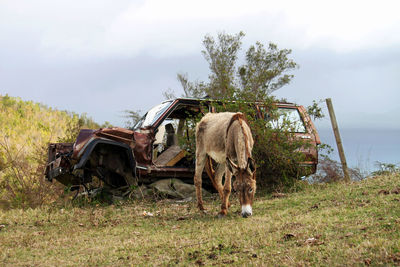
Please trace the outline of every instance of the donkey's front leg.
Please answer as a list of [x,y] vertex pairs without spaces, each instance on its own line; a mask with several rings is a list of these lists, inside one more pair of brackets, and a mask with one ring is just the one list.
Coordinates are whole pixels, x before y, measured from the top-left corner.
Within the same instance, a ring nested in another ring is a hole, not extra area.
[[229,198],[231,191],[231,177],[232,175],[228,168],[226,168],[225,175],[225,180],[223,192],[224,193],[223,196],[221,207],[221,212],[220,210],[219,217],[221,217],[227,215],[228,210],[229,206]]

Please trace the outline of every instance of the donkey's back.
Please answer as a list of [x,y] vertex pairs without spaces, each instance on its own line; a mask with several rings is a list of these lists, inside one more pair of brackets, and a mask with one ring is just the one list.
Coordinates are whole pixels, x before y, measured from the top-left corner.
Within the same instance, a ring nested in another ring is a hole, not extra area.
[[197,124],[196,131],[196,149],[199,150],[200,154],[207,154],[217,162],[220,163],[224,163],[226,159],[226,144],[227,130],[231,120],[233,116],[238,113],[226,112],[221,113],[209,113],[204,116],[201,121]]

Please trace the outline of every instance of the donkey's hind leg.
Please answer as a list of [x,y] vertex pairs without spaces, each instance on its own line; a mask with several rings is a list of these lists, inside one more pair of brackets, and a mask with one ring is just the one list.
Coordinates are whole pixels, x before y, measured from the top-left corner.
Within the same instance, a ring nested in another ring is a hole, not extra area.
[[200,210],[205,210],[205,209],[203,205],[202,194],[202,175],[203,171],[206,161],[206,154],[204,153],[196,153],[196,162],[194,180],[195,190],[196,188],[197,205]]

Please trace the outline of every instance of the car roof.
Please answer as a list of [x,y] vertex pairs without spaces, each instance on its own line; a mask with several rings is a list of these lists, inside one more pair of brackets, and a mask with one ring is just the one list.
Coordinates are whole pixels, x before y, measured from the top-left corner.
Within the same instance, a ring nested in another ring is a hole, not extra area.
[[[178,101],[179,102],[198,102],[202,101],[217,102],[222,100],[203,98],[196,98],[184,97],[180,97],[178,98],[172,99],[164,101],[162,103]],[[294,103],[286,102],[275,102],[273,103],[277,105],[280,107],[297,107],[298,105]],[[262,104],[262,102],[253,102],[257,104]],[[236,102],[234,101],[227,101],[230,102]]]

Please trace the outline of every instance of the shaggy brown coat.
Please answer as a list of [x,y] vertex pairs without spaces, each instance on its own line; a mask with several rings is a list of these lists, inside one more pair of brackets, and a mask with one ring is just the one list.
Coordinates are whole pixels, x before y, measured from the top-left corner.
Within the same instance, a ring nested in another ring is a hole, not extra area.
[[[201,192],[202,178],[202,173],[208,156],[215,160],[218,164],[214,177],[210,177],[222,200],[220,215],[226,215],[229,205],[229,198],[231,191],[231,181],[232,173],[236,178],[234,188],[239,192],[239,198],[242,208],[242,216],[245,217],[252,215],[252,202],[256,188],[255,171],[255,165],[251,154],[254,143],[250,129],[243,114],[239,112],[237,113],[226,112],[222,113],[207,113],[196,126],[196,167],[194,179],[194,183],[196,187],[196,193],[199,210],[204,210]],[[225,182],[222,186],[222,178],[225,172]]]

